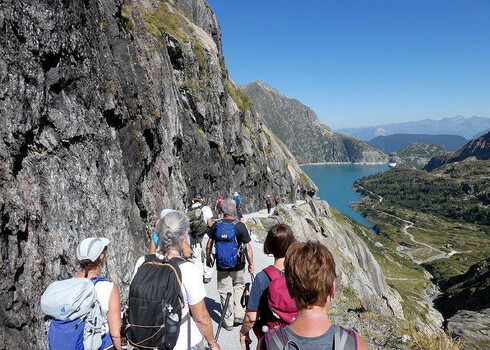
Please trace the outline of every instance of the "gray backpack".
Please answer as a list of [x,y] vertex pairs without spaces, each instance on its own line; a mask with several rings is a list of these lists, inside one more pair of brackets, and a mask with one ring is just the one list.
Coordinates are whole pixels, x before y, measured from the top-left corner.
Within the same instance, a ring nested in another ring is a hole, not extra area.
[[56,281],[49,285],[41,298],[41,308],[44,314],[52,318],[48,333],[48,338],[51,349],[57,349],[76,348],[76,346],[71,347],[67,344],[76,344],[79,337],[83,337],[83,346],[85,350],[94,350],[99,349],[102,344],[102,334],[104,330],[103,326],[107,318],[102,311],[94,285],[99,281],[107,280],[101,276],[91,280],[84,278],[72,278],[60,281]]
[[[268,331],[265,335],[264,338],[266,349],[271,350],[301,350],[296,342],[287,339],[287,336],[282,327]],[[335,336],[332,350],[357,350],[357,341],[355,333],[340,326],[338,317],[336,317],[334,322],[335,330]]]

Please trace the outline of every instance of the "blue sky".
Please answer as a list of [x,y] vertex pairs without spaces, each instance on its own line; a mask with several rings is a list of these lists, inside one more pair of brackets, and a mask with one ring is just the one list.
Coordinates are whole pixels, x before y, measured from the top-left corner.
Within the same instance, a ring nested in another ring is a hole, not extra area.
[[424,119],[436,119],[458,115],[490,117],[490,1],[416,0],[340,0],[272,1],[207,0],[221,24],[225,59],[230,74],[236,83],[244,84],[261,79],[290,98],[296,98],[314,110],[322,122],[334,128],[381,124]]

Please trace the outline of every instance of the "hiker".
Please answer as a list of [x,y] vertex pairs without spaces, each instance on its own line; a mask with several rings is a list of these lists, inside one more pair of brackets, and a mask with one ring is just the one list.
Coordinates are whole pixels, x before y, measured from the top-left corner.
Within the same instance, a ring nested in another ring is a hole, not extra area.
[[275,206],[277,207],[277,204],[278,206],[280,199],[279,201],[279,197],[277,194],[274,199]]
[[236,211],[239,212],[241,211],[242,205],[242,199],[238,192],[235,191],[232,198],[235,201],[236,205]]
[[218,219],[222,219],[223,215],[222,210],[222,205],[223,195],[219,194],[215,205],[215,210],[217,214],[218,218]]
[[267,207],[267,211],[269,215],[270,213],[272,204],[272,200],[270,195],[269,194],[266,198],[265,202]]
[[[267,324],[270,318],[271,323],[274,321],[270,312],[268,296],[269,292],[269,286],[273,277],[278,278],[284,278],[284,257],[289,246],[296,241],[290,226],[281,223],[275,225],[270,228],[263,244],[263,249],[265,254],[272,254],[274,258],[274,263],[257,274],[251,288],[248,304],[243,324],[240,331],[240,343],[243,349],[247,350],[247,344],[251,343],[249,335],[249,331],[253,328],[258,340],[263,335],[262,326]],[[297,310],[294,300],[289,297],[294,316],[296,316]],[[280,296],[283,301],[287,299]],[[286,322],[281,323],[286,324]]]
[[52,318],[48,333],[49,348],[53,350],[76,349],[112,349],[121,350],[120,332],[122,323],[121,316],[120,294],[117,286],[99,275],[107,257],[107,247],[111,241],[105,238],[90,237],[81,241],[77,247],[76,254],[81,270],[75,277],[52,283],[46,290],[41,299],[41,307],[44,313]]
[[192,254],[191,261],[199,268],[204,283],[210,283],[212,276],[213,270],[205,264],[206,260],[206,253],[205,248],[209,237],[206,234],[208,230],[213,224],[213,214],[211,208],[208,206],[204,205],[204,199],[201,193],[198,193],[193,200],[193,204],[188,208],[186,213],[190,223],[190,241],[192,249]]
[[328,310],[335,293],[335,263],[329,250],[319,242],[310,242],[304,243],[294,242],[287,251],[284,263],[287,288],[296,302],[298,309],[298,315],[290,325],[268,331],[259,342],[257,349],[299,349],[304,350],[333,349],[334,339],[336,347],[344,343],[343,349],[355,349],[366,350],[367,346],[363,338],[352,331],[343,328],[338,325],[338,318],[333,325],[328,316]]
[[[188,217],[180,211],[173,211],[164,216],[158,231],[157,252],[138,258],[132,279],[138,278],[138,270],[144,266],[148,260],[150,265],[160,262],[171,262],[179,268],[181,280],[181,285],[179,293],[182,297],[181,321],[174,350],[196,349],[203,349],[207,346],[212,350],[221,348],[214,338],[211,318],[205,304],[206,293],[199,268],[194,264],[187,260],[192,254],[188,233],[190,227]],[[149,311],[139,311],[144,317]],[[160,285],[164,286],[166,281],[157,281]],[[129,307],[131,310],[131,287],[130,290],[130,303]],[[190,338],[187,330],[190,329]]]
[[217,286],[220,296],[222,309],[223,309],[227,293],[231,292],[233,296],[228,310],[221,310],[225,315],[223,319],[222,325],[226,330],[231,331],[234,325],[238,325],[242,324],[245,311],[240,302],[241,297],[245,287],[244,282],[245,254],[248,262],[248,271],[253,274],[253,255],[250,243],[251,239],[246,226],[235,218],[236,212],[236,203],[231,199],[224,199],[222,205],[224,218],[215,222],[208,232],[209,240],[206,248],[207,252],[207,265],[212,267],[211,254],[213,246],[215,246],[216,256],[215,260],[217,268]]
[[155,252],[158,239],[158,228],[162,220],[165,216],[165,215],[174,210],[171,209],[164,209],[160,212],[159,219],[156,223],[155,226],[154,230],[150,239],[149,253],[153,253]]

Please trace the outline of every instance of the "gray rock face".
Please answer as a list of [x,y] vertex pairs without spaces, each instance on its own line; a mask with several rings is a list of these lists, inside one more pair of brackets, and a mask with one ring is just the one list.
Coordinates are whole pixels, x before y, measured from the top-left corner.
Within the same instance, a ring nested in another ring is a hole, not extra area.
[[[265,234],[267,229],[278,222],[286,223],[291,226],[296,238],[301,241],[314,240],[321,240],[333,254],[336,264],[337,275],[339,279],[337,284],[340,291],[344,286],[352,289],[360,300],[365,299],[366,305],[371,304],[367,309],[381,315],[389,315],[403,318],[403,312],[401,304],[401,298],[397,292],[389,287],[379,265],[365,244],[356,234],[353,227],[350,223],[342,222],[332,215],[330,208],[327,202],[314,199],[302,204],[297,204],[290,208],[284,205],[279,205],[272,216],[263,222],[258,219],[253,220],[252,230],[260,236]],[[376,302],[377,306],[372,305]]]
[[314,111],[297,100],[287,98],[278,91],[262,82],[257,81],[240,87],[243,92],[251,99],[255,107],[270,128],[286,145],[300,164],[311,163],[338,162],[367,163],[386,163],[388,159],[387,155],[380,151],[373,148],[366,143],[351,136],[335,133],[327,126],[321,123]]
[[488,349],[490,345],[490,310],[489,308],[476,311],[461,310],[448,320],[448,330],[455,336],[460,338],[464,343],[465,349]]
[[0,10],[0,158],[1,272],[4,277],[0,291],[0,349],[44,349],[43,318],[39,305],[40,296],[49,283],[77,273],[74,249],[81,239],[91,236],[105,236],[112,242],[104,274],[120,286],[124,300],[134,262],[147,248],[149,234],[160,210],[169,207],[183,210],[195,192],[201,191],[212,203],[219,193],[226,195],[238,190],[244,200],[244,211],[256,209],[265,192],[279,193],[287,202],[315,195],[316,187],[300,169],[291,154],[279,143],[257,115],[245,107],[236,87],[228,77],[222,54],[220,30],[214,15],[202,0],[180,0],[173,2],[148,0],[125,3],[119,0],[91,1],[48,1],[6,0]]

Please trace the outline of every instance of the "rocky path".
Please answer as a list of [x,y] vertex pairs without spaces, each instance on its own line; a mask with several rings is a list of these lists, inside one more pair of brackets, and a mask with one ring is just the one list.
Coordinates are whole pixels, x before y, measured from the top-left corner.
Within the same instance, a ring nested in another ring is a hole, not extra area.
[[[216,278],[216,270],[214,270],[211,282],[205,285],[207,294],[206,301],[207,307],[212,319],[214,332],[216,333],[221,314],[221,309],[219,295],[217,291]],[[273,257],[265,255],[263,252],[263,245],[256,236],[252,234],[252,240],[251,244],[254,258],[254,274],[260,271],[264,268],[273,263]],[[239,341],[239,331],[242,326],[236,326],[232,331],[228,331],[223,328],[221,329],[218,341],[222,350],[237,350],[241,349]],[[248,214],[244,214],[244,219],[247,220],[253,217],[268,217],[267,210],[264,209],[257,212]],[[254,333],[250,331],[253,342],[250,348],[255,349],[257,344],[257,340],[253,334]],[[251,282],[251,277],[246,268],[245,269],[245,282]],[[274,208],[272,208],[271,215],[273,212]]]

